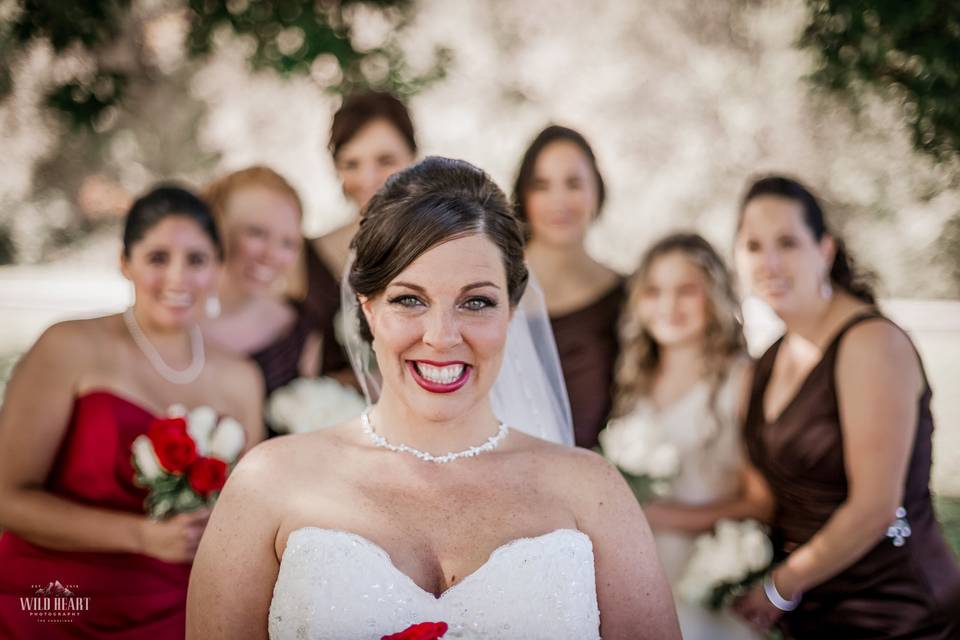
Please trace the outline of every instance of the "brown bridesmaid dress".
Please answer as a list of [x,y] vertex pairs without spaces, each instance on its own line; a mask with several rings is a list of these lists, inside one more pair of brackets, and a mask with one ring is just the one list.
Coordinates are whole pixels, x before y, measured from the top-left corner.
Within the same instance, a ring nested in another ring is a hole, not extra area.
[[615,362],[619,351],[618,326],[621,310],[626,299],[625,283],[621,280],[599,299],[580,309],[550,319],[570,403],[575,433],[575,445],[591,449],[598,445],[598,434],[606,425],[612,406],[612,392]]
[[[318,256],[310,241],[304,243],[307,278],[307,291],[303,301],[287,299],[295,314],[295,320],[289,331],[250,356],[263,373],[265,397],[269,397],[275,390],[288,384],[300,376],[300,360],[309,335],[314,332],[319,332],[321,337],[321,351],[318,373],[322,376],[349,368],[349,361],[335,334],[335,318],[340,306],[340,285]],[[273,425],[267,424],[267,437],[280,435]]]
[[[903,505],[908,530],[900,529],[904,536],[897,538],[892,530],[858,561],[832,578],[806,592],[798,609],[781,617],[780,627],[789,637],[801,639],[937,639],[960,638],[960,573],[935,519],[929,489],[933,423],[930,407],[931,391],[927,382],[918,401],[918,422],[904,488]],[[773,345],[757,363],[745,427],[745,438],[749,457],[770,484],[777,504],[771,533],[779,559],[817,533],[846,498],[848,490],[835,379],[835,364],[842,337],[857,323],[883,317],[874,309],[851,318],[839,331],[801,385],[797,393],[773,422],[766,422],[762,402],[782,339]]]

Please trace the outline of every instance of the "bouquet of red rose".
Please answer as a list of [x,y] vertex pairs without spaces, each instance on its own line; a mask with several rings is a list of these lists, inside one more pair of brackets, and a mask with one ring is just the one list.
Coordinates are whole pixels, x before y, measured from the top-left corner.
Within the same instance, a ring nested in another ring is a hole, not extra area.
[[146,513],[157,520],[171,515],[188,512],[213,503],[224,485],[229,471],[236,462],[245,445],[245,432],[239,422],[229,417],[219,417],[211,407],[202,406],[188,412],[181,406],[170,407],[167,417],[156,419],[149,427],[147,434],[138,436],[131,445],[136,484],[149,490],[145,503]]

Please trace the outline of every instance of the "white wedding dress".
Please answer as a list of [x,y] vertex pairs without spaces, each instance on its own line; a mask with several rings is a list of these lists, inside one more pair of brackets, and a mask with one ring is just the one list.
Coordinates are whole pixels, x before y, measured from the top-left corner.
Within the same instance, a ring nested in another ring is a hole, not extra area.
[[479,569],[436,597],[420,587],[396,567],[384,550],[364,537],[344,531],[307,527],[291,532],[284,551],[269,613],[269,633],[271,640],[376,640],[420,622],[446,622],[450,628],[444,638],[591,640],[599,639],[599,622],[592,543],[586,534],[573,529],[559,529],[537,537],[517,539],[496,549]]
[[[679,474],[671,481],[669,499],[686,505],[703,505],[731,498],[739,492],[742,451],[739,421],[737,417],[738,390],[736,382],[742,379],[742,368],[748,364],[744,359],[733,366],[717,392],[714,411],[710,409],[711,394],[710,385],[703,380],[670,406],[658,410],[649,401],[641,400],[634,411],[643,413],[641,417],[677,447],[680,464]],[[685,602],[675,592],[675,600],[683,638],[687,640],[760,640],[746,624],[727,611],[713,612],[700,605]],[[658,532],[654,535],[659,556],[670,584],[675,588],[693,554],[695,536],[677,532]]]

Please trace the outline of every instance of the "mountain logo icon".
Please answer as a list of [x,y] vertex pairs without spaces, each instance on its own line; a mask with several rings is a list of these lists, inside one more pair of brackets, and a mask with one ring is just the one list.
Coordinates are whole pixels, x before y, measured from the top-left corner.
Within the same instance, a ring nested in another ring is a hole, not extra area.
[[36,595],[60,597],[70,597],[74,595],[72,591],[65,587],[58,579],[49,583],[46,588],[41,588],[36,590]]

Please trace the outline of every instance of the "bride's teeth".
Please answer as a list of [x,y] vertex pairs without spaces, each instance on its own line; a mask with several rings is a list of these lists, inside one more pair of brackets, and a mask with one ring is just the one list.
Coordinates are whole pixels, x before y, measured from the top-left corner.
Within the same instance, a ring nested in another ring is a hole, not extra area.
[[420,375],[429,381],[442,384],[448,384],[458,379],[462,376],[465,365],[461,364],[450,365],[443,367],[438,367],[419,362],[416,365]]

